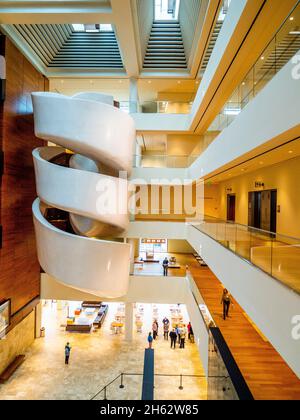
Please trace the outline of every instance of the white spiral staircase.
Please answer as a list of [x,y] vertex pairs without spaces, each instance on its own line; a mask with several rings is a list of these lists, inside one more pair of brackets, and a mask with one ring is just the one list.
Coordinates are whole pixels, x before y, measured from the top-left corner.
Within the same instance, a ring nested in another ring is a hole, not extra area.
[[[58,281],[75,289],[104,298],[115,298],[123,296],[127,293],[129,283],[130,245],[104,239],[126,230],[128,225],[128,197],[127,178],[119,174],[120,170],[131,174],[133,143],[135,139],[135,127],[131,117],[113,106],[113,97],[94,93],[84,93],[69,97],[58,94],[41,92],[32,94],[35,130],[37,137],[62,147],[46,147],[35,149],[33,153],[38,197],[33,204],[33,212],[39,262],[44,271]],[[57,228],[46,220],[44,213],[46,206],[68,212],[73,232],[69,233]],[[68,167],[58,165],[52,162],[54,158],[64,153],[67,149],[73,152]]]

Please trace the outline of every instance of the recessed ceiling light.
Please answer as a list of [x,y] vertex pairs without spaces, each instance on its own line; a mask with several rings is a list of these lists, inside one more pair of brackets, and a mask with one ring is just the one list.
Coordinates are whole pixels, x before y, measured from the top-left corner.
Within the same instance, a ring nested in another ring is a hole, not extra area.
[[293,15],[291,18],[290,16],[290,21],[293,21],[294,19]]
[[247,84],[244,82],[241,84],[244,86]]
[[287,153],[292,154],[294,153],[293,150],[291,150]]
[[259,164],[262,165],[265,163],[262,161],[260,161]]
[[266,58],[263,56],[261,56],[261,60],[264,60]]
[[180,79],[179,81],[177,81],[178,84],[182,84],[181,83]]

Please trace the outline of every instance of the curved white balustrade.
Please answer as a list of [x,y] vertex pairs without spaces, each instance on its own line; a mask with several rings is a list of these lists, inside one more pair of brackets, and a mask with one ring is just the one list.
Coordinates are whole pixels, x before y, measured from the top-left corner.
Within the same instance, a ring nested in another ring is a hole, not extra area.
[[[113,103],[113,98],[104,95],[83,93],[72,98],[50,93],[36,93],[32,94],[36,137],[48,140],[79,154],[72,155],[68,167],[58,165],[49,161],[66,151],[60,147],[46,147],[35,149],[33,153],[38,197],[33,206],[34,221],[36,232],[39,261],[43,269],[59,281],[82,291],[95,294],[102,297],[113,298],[121,297],[127,293],[129,277],[130,245],[97,239],[93,236],[104,237],[117,235],[127,229],[129,221],[128,214],[128,190],[127,179],[119,178],[118,171],[131,172],[132,149],[135,136],[134,123],[130,116],[108,104],[100,102],[104,100],[108,103]],[[71,225],[79,236],[61,231],[46,221],[41,211],[41,203],[69,212]],[[103,166],[110,171],[114,176],[99,173]]]

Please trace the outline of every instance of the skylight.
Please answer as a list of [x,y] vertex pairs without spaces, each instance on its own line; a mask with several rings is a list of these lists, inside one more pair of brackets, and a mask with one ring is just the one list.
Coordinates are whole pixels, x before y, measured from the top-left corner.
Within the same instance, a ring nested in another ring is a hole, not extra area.
[[72,29],[73,27],[74,32],[85,32],[89,33],[98,32],[112,32],[113,30],[112,25],[110,24],[72,24]]
[[178,20],[180,1],[181,0],[155,0],[155,21],[166,20],[174,21]]
[[219,22],[223,22],[225,19],[228,12],[229,7],[231,2],[231,0],[224,0],[222,8],[220,13],[218,19]]

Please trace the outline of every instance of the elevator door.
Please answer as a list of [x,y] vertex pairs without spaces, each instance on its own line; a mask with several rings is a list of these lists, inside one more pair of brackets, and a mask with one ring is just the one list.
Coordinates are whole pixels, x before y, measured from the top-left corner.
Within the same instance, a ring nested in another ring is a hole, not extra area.
[[249,226],[250,226],[267,231],[276,233],[277,225],[277,190],[269,190],[265,191],[255,192],[249,193]]

